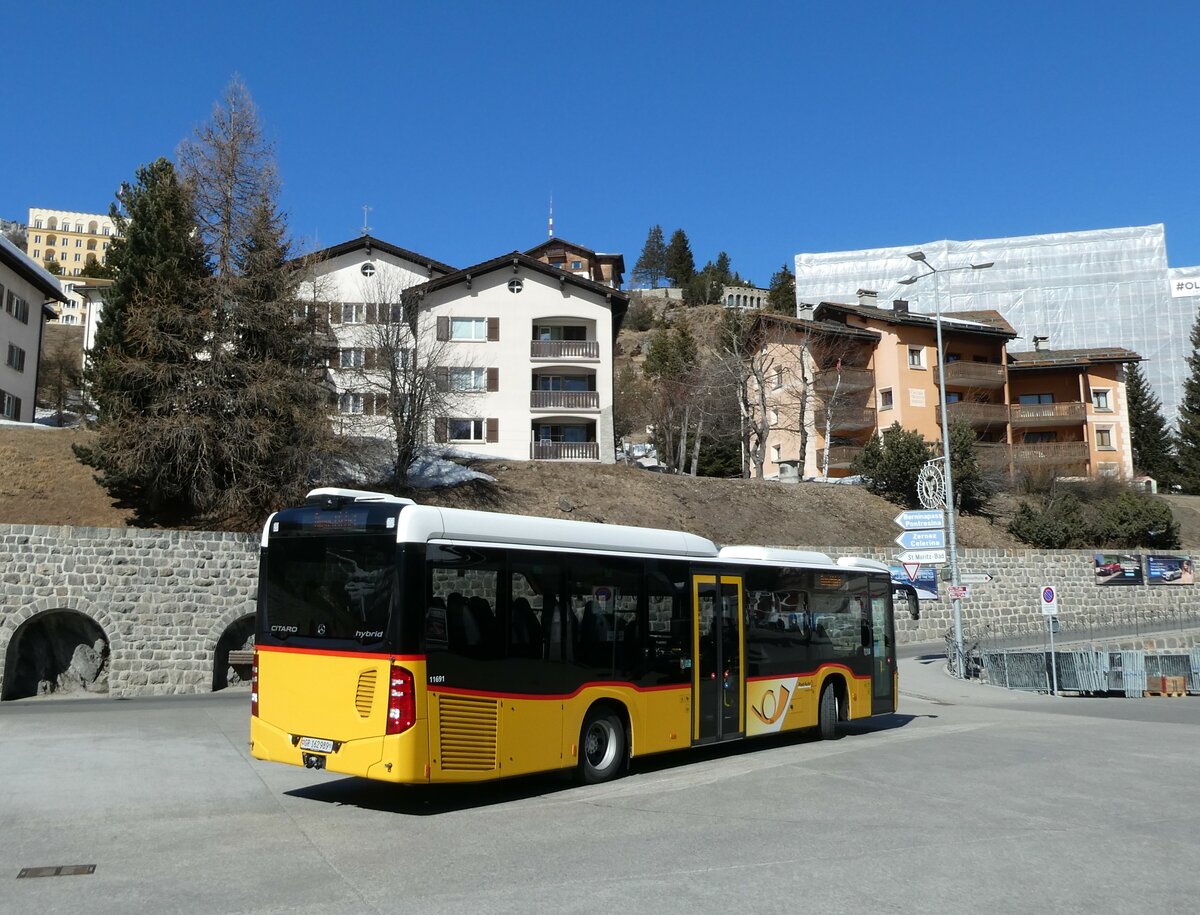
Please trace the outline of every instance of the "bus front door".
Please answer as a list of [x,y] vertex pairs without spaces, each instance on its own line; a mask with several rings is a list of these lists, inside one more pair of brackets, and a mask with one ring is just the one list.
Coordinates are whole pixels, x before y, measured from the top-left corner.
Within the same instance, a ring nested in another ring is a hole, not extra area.
[[744,633],[743,584],[740,575],[693,575],[693,732],[693,745],[738,738],[744,735]]

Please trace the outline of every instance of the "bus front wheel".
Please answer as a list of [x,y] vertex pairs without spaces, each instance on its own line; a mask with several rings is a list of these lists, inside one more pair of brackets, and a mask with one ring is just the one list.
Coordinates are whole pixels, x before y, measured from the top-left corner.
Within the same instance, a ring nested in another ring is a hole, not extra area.
[[834,739],[836,735],[838,716],[838,710],[836,690],[833,683],[827,683],[822,691],[819,703],[819,731],[821,739],[826,740]]
[[615,777],[621,770],[626,753],[626,735],[622,719],[612,710],[602,707],[589,712],[581,731],[579,761],[579,772],[581,780],[587,784],[601,783]]

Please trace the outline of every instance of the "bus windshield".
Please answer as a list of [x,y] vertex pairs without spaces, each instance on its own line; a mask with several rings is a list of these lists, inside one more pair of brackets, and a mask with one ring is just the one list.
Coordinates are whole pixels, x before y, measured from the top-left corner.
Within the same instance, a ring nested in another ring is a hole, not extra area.
[[397,547],[394,535],[364,536],[310,536],[273,539],[268,547],[265,566],[265,588],[261,611],[261,632],[280,641],[295,637],[338,640],[352,640],[364,644],[382,642],[387,636],[397,588]]

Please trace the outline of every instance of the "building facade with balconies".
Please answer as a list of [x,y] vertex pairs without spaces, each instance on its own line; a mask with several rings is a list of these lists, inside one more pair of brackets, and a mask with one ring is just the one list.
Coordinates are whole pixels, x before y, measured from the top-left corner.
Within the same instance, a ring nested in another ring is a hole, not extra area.
[[[433,371],[439,403],[431,412],[433,440],[453,450],[509,460],[553,460],[611,462],[616,458],[613,431],[613,346],[629,297],[611,286],[526,253],[514,252],[461,270],[366,235],[296,261],[305,274],[300,293],[329,342],[329,371],[337,431],[346,435],[389,438],[389,376],[402,380],[417,362]],[[612,268],[607,275],[619,279],[620,255],[605,255]],[[386,359],[395,359],[404,364],[392,369]],[[408,329],[410,321],[418,329],[415,338]]]
[[420,297],[420,318],[439,343],[454,397],[449,413],[437,421],[434,439],[458,450],[512,460],[556,460],[613,463],[616,457],[613,424],[613,347],[628,304],[628,296],[616,288],[516,251],[433,280],[413,290]]
[[26,239],[26,253],[38,264],[56,264],[61,271],[65,301],[54,303],[53,308],[60,323],[67,326],[87,326],[89,299],[71,278],[78,277],[89,263],[105,264],[109,248],[117,233],[115,223],[108,215],[30,207]]
[[53,316],[52,303],[63,303],[65,297],[57,280],[5,237],[0,236],[0,419],[21,422],[33,422],[41,352],[45,321]]
[[[1031,472],[1035,467],[1056,476],[1133,477],[1129,422],[1125,396],[1124,365],[1142,359],[1137,353],[1119,348],[1008,353],[1006,348],[1016,332],[996,311],[976,311],[942,317],[947,419],[967,421],[975,432],[980,462],[998,473]],[[776,339],[777,359],[797,381],[787,400],[801,403],[800,389],[812,392],[803,401],[807,435],[797,435],[799,410],[786,420],[768,398],[772,426],[764,475],[775,476],[786,462],[801,466],[804,476],[846,476],[866,441],[896,423],[934,443],[941,440],[941,408],[935,318],[910,313],[902,300],[888,309],[871,306],[872,294],[866,292],[858,305],[823,303],[795,322],[788,339]],[[851,348],[846,340],[831,348],[835,327],[861,335]],[[824,346],[811,346],[813,339],[825,339]]]

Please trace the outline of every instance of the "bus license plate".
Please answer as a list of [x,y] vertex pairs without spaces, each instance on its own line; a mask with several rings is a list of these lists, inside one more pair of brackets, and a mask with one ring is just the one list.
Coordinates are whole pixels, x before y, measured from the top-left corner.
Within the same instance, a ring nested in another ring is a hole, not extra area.
[[332,740],[309,737],[302,737],[299,743],[300,749],[324,753],[329,753],[333,752],[334,744]]

